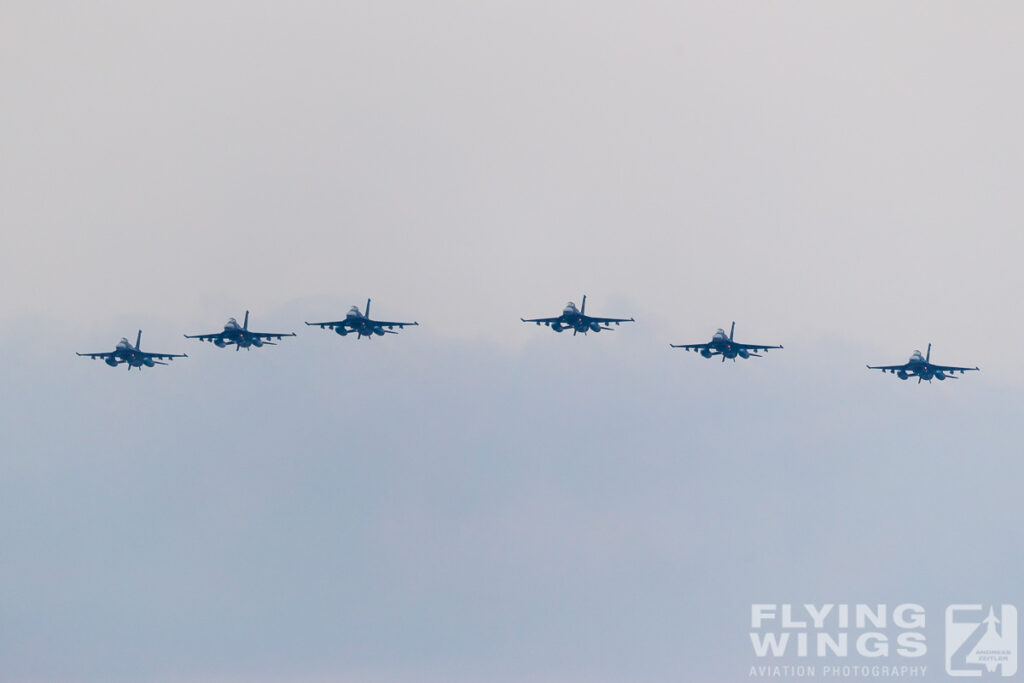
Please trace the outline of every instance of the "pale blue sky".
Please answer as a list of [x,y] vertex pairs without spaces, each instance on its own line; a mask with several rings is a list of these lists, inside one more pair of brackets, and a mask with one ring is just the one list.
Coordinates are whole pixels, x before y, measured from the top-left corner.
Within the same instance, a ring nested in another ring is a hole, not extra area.
[[[1008,534],[1018,527],[1023,366],[1012,353],[1024,330],[1016,305],[1021,283],[1021,9],[1017,4],[891,3],[302,3],[0,4],[0,206],[0,325],[0,678],[6,681],[746,681],[750,602],[919,602],[929,607],[929,666],[941,668],[940,612],[948,602],[1024,602],[1014,572],[1024,558]],[[303,326],[302,320],[334,318],[371,295],[377,314],[422,322],[399,336],[359,342]],[[518,323],[519,316],[551,315],[586,292],[589,312],[638,317],[614,333],[575,339]],[[931,341],[936,361],[983,366],[966,379],[921,387],[863,369],[865,363],[896,363]],[[755,362],[719,364],[667,348],[669,342],[699,342],[735,318],[739,339],[787,346]],[[234,354],[180,336],[211,331],[248,308],[254,327],[300,334],[274,348]],[[143,349],[191,354],[169,367],[128,374],[72,354],[105,349],[143,327]]]

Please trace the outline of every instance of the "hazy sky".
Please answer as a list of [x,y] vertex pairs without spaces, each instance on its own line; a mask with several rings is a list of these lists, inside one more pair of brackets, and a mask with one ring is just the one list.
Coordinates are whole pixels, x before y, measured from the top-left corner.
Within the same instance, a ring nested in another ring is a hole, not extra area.
[[[1024,524],[1019,505],[1023,368],[1011,346],[1024,335],[1019,312],[1024,100],[1020,88],[1023,10],[1018,3],[546,2],[0,3],[0,354],[0,679],[7,681],[160,681],[256,683],[267,681],[748,681],[750,602],[919,602],[929,607],[929,667],[941,669],[941,613],[948,602],[1024,602],[1017,572],[1024,553],[1008,534]],[[372,295],[378,315],[422,323],[398,336],[359,342],[303,326],[302,320],[335,318]],[[865,371],[864,363],[896,363],[931,341],[937,362],[983,366],[973,377],[921,387]],[[589,312],[638,318],[612,334],[572,338],[518,323],[518,317],[551,315],[586,292]],[[236,354],[182,339],[181,334],[213,331],[248,308],[253,328],[300,332],[275,348]],[[102,351],[142,327],[144,349],[191,354],[170,367],[129,374],[75,357],[73,351]],[[739,339],[787,346],[755,362],[714,364],[667,345],[702,341],[734,319]]]

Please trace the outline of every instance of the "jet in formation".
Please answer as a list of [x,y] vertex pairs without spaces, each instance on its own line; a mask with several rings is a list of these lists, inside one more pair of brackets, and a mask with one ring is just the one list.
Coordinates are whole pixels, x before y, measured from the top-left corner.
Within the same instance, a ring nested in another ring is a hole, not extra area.
[[183,335],[187,338],[211,342],[221,348],[234,344],[237,350],[244,348],[248,349],[254,346],[258,348],[267,344],[276,345],[273,339],[280,340],[285,336],[295,336],[295,333],[271,333],[250,331],[248,327],[249,311],[245,311],[244,323],[240,326],[235,318],[229,318],[222,331],[208,334],[192,335]]
[[138,368],[155,366],[156,364],[167,365],[163,360],[170,360],[174,358],[187,357],[187,354],[173,354],[145,352],[140,349],[141,337],[141,330],[139,330],[134,347],[126,338],[122,338],[112,352],[84,353],[76,353],[77,355],[94,359],[103,359],[105,363],[111,367],[116,367],[122,364],[127,364],[129,372],[133,366]]
[[634,319],[597,317],[585,315],[586,295],[583,295],[581,308],[578,310],[574,302],[567,303],[560,316],[548,318],[521,319],[522,322],[533,323],[547,326],[559,333],[572,328],[574,337],[577,333],[587,334],[590,330],[597,333],[603,330],[612,330],[611,322],[617,326],[623,322],[634,322]]
[[926,353],[923,357],[919,350],[915,350],[906,363],[901,365],[879,366],[866,366],[870,369],[877,369],[897,375],[902,381],[916,376],[919,384],[923,379],[930,382],[934,379],[942,381],[948,378],[955,379],[954,373],[959,371],[961,375],[967,371],[979,371],[978,367],[966,367],[937,365],[930,362],[930,355],[931,345],[929,342]]
[[733,322],[728,336],[721,327],[714,334],[710,342],[701,344],[678,345],[670,344],[671,348],[680,348],[690,351],[698,352],[705,358],[709,359],[717,355],[721,355],[723,363],[726,359],[745,358],[761,356],[756,351],[766,351],[770,349],[782,349],[782,345],[767,345],[739,343],[734,341],[735,322]]
[[345,319],[337,321],[319,322],[306,322],[307,325],[333,329],[338,335],[345,336],[351,333],[356,333],[358,338],[366,337],[370,338],[374,335],[382,336],[386,334],[398,334],[392,329],[396,327],[401,329],[407,326],[417,326],[419,322],[402,322],[373,320],[369,317],[371,300],[367,299],[365,314],[361,312],[357,306],[352,306]]

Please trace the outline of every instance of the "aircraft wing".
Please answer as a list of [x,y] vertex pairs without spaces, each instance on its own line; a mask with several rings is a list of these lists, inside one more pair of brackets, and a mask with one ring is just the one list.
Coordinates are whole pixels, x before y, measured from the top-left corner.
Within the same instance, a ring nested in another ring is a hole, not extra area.
[[406,326],[418,326],[418,322],[403,322],[385,321],[367,320],[368,324],[377,327],[393,328],[394,327],[404,328]]
[[943,372],[956,372],[977,371],[980,369],[977,367],[965,367],[953,366],[931,365],[930,363],[929,367],[935,370],[939,370]]
[[254,332],[248,332],[248,335],[253,338],[264,339],[275,339],[279,340],[285,336],[296,336],[295,333],[276,333]]
[[80,353],[76,352],[76,355],[84,357],[88,357],[94,359],[104,359],[116,356],[116,352],[109,352],[87,353]]
[[529,319],[525,319],[521,318],[521,322],[534,323],[540,323],[549,324],[562,321],[562,316],[557,317],[543,318]]
[[697,351],[705,349],[709,349],[713,346],[709,343],[702,343],[700,344],[696,344],[680,345],[670,344],[670,347],[675,348],[681,348],[690,351]]
[[583,315],[584,319],[588,322],[595,322],[599,324],[614,323],[629,322],[633,322],[634,318],[624,319],[617,318],[595,317]]
[[194,339],[199,339],[203,341],[213,341],[217,339],[221,339],[224,337],[223,332],[217,332],[217,333],[194,335],[184,335],[185,338]]
[[164,360],[164,359],[168,360],[181,357],[187,357],[187,354],[169,354],[148,352],[136,351],[136,353],[145,358]]
[[909,364],[899,364],[901,365],[879,366],[867,366],[868,369],[877,369],[890,372],[893,372],[901,370],[909,370]]
[[346,327],[348,323],[345,319],[340,321],[311,322],[305,322],[306,325],[313,326],[317,326],[322,329],[326,328],[335,329],[341,327]]
[[757,345],[731,342],[732,346],[742,349],[753,351],[757,351],[761,350],[766,351],[772,349],[781,349],[784,347],[780,345]]

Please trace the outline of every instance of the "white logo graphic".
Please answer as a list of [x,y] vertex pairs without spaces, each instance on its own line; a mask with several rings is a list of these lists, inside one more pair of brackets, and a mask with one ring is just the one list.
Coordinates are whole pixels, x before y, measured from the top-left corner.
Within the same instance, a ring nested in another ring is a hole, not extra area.
[[1001,677],[1013,676],[1017,672],[1018,614],[1015,606],[1003,604],[997,614],[992,606],[985,607],[979,604],[958,604],[947,607],[945,623],[946,629],[946,672],[952,676],[969,676],[978,677],[998,672]]

